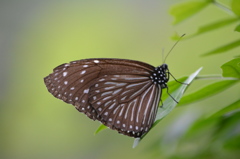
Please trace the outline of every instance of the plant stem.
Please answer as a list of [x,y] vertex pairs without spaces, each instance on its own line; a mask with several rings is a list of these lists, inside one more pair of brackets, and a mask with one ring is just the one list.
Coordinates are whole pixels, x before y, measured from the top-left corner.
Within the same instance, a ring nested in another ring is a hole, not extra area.
[[223,77],[220,75],[201,75],[203,76],[198,76],[194,79],[201,80],[213,80],[211,79],[216,80],[240,80],[238,78],[230,77]]

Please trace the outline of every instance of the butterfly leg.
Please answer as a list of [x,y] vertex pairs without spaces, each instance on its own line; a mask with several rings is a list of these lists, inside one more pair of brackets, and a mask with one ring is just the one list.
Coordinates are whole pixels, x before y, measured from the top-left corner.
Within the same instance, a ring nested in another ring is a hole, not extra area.
[[168,87],[166,87],[167,91],[166,91],[169,96],[177,103],[179,102],[168,92]]
[[188,85],[190,85],[188,83],[184,83],[179,81],[169,72],[167,72],[168,74],[172,76],[175,81],[181,84]]
[[163,108],[163,103],[161,98],[160,100],[160,104],[162,104],[158,107]]

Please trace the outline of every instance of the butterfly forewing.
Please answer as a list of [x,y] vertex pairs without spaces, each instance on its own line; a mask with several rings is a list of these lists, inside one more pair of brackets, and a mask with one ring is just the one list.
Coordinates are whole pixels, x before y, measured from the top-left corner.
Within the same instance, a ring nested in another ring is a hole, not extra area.
[[61,99],[65,102],[71,104],[73,104],[80,112],[84,112],[90,118],[95,120],[97,117],[97,115],[95,111],[90,105],[88,101],[88,96],[89,88],[92,84],[97,77],[98,79],[98,73],[99,75],[101,69],[98,67],[96,67],[94,63],[86,62],[88,61],[81,63],[77,63],[78,61],[68,64],[64,64],[59,66],[55,68],[53,73],[48,76],[44,79],[48,89],[50,93],[51,93],[57,98]]
[[118,59],[87,59],[85,60],[74,61],[68,64],[61,65],[55,68],[53,73],[46,77],[45,78],[45,83],[50,93],[52,93],[55,97],[73,105],[81,112],[85,113],[90,118],[95,120],[96,119],[112,129],[114,129],[123,134],[134,137],[140,137],[150,129],[155,118],[160,96],[161,96],[161,90],[160,85],[153,82],[153,78],[151,77],[154,71],[154,67],[148,64],[137,61]]

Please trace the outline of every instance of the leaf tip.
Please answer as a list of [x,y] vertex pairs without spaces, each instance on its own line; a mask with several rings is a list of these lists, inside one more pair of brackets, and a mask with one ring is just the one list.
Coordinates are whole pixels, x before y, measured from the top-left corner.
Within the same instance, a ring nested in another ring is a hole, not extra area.
[[136,146],[140,143],[141,139],[142,138],[135,138],[132,148],[138,147]]

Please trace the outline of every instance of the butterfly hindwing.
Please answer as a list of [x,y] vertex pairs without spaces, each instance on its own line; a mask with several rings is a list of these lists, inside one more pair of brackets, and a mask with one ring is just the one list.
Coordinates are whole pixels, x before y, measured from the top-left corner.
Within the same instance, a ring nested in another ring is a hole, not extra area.
[[115,129],[121,133],[129,136],[138,137],[142,136],[146,132],[150,129],[155,118],[160,96],[161,90],[158,85],[152,85],[152,81],[148,77],[136,75],[105,75],[97,80],[96,84],[90,88],[90,94],[89,101],[90,103],[100,116],[99,120],[104,124],[110,128]]

